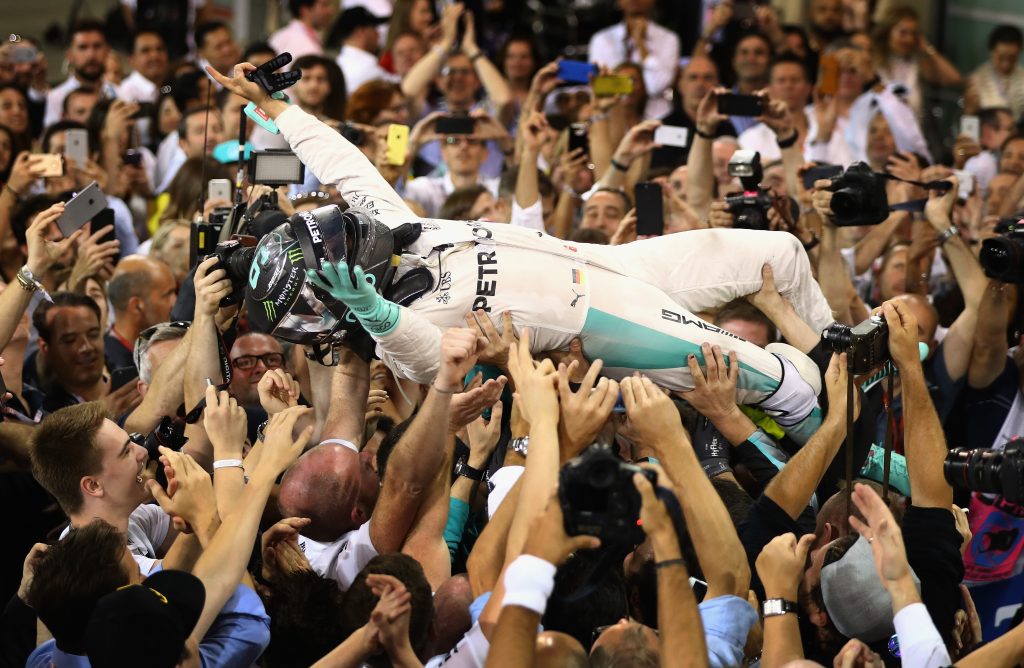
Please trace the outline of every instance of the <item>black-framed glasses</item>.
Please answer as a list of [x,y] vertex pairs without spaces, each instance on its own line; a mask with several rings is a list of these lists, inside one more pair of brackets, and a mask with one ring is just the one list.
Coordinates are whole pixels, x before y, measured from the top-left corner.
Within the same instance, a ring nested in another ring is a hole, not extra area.
[[232,363],[234,367],[240,370],[249,370],[255,367],[260,360],[267,369],[275,369],[283,367],[284,363],[284,355],[281,353],[272,352],[261,355],[244,355],[233,359]]
[[446,145],[453,146],[458,145],[464,142],[472,146],[481,146],[485,142],[481,139],[462,136],[446,136],[445,141]]

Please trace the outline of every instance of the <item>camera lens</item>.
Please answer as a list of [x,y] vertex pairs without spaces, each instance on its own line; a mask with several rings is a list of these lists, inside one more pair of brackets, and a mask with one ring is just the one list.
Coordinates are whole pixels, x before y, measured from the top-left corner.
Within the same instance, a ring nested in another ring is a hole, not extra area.
[[955,448],[950,450],[944,463],[943,471],[946,479],[951,485],[982,493],[1003,494],[1003,487],[1000,475],[1000,469],[1003,463],[1003,452],[990,449]]
[[599,461],[593,463],[588,472],[588,482],[591,487],[603,489],[610,487],[614,483],[619,466],[617,462],[613,461]]
[[827,348],[834,352],[843,352],[850,349],[852,342],[852,335],[850,326],[837,322],[832,324],[823,331],[821,337]]
[[865,208],[865,200],[863,191],[858,188],[844,188],[835,192],[831,200],[831,208],[836,218],[841,220],[852,218],[858,215],[861,209]]
[[982,266],[987,276],[1009,282],[1018,282],[1024,268],[1019,240],[1006,237],[999,236],[990,238],[984,241],[979,257]]

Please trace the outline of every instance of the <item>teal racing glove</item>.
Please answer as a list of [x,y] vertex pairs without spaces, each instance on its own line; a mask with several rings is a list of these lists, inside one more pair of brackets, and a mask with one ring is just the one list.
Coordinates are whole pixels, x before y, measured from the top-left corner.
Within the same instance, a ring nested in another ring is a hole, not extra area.
[[322,270],[307,270],[307,280],[313,285],[327,292],[335,299],[347,305],[352,313],[370,334],[377,336],[386,335],[397,326],[400,314],[400,307],[382,297],[375,289],[373,276],[367,277],[358,265],[351,274],[346,261],[340,261],[336,265],[326,264]]

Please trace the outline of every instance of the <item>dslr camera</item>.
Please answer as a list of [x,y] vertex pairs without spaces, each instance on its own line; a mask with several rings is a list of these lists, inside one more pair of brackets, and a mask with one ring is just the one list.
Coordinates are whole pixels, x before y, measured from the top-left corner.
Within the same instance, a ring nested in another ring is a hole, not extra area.
[[213,254],[218,260],[218,264],[210,270],[224,269],[232,284],[232,292],[221,300],[220,307],[226,307],[239,304],[242,299],[252,263],[256,252],[255,246],[245,246],[237,239],[231,239],[218,243],[214,250]]
[[1024,284],[1024,229],[1017,229],[1023,214],[1016,214],[1015,216],[1001,219],[997,224],[995,230],[1000,235],[983,240],[979,257],[983,270],[987,276],[1005,283]]
[[1024,439],[1016,438],[1006,443],[1002,450],[987,448],[954,448],[950,450],[944,462],[943,470],[946,480],[953,486],[973,491],[1000,495],[1007,501],[1013,503],[1024,503]]
[[840,176],[833,178],[829,189],[833,194],[831,205],[833,216],[833,223],[837,226],[855,226],[876,225],[884,221],[889,216],[889,207],[886,190],[886,175],[876,174],[866,163],[856,162],[849,166]]
[[835,322],[822,332],[823,347],[837,353],[847,353],[850,372],[856,375],[868,373],[884,363],[890,360],[887,323],[881,315],[871,317],[854,327]]
[[724,200],[730,213],[735,217],[733,228],[738,229],[746,229],[765,230],[769,229],[768,212],[773,202],[769,192],[760,186],[763,176],[763,172],[759,152],[747,150],[736,150],[728,165],[728,172],[731,176],[739,177],[744,192],[727,196]]
[[633,475],[641,472],[654,485],[658,484],[656,472],[621,461],[607,446],[593,445],[580,455],[566,463],[560,472],[559,495],[566,533],[570,535],[590,535],[599,537],[603,545],[633,546],[644,541],[644,531],[638,523],[641,507],[641,498],[632,481]]

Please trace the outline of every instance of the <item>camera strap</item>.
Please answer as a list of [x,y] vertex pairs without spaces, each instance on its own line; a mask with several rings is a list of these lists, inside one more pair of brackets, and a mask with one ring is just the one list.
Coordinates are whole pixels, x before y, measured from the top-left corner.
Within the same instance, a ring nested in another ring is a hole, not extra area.
[[[854,474],[854,394],[857,389],[854,383],[854,376],[852,372],[852,361],[848,361],[848,374],[847,393],[845,478],[846,510],[847,517],[853,513],[852,497]],[[884,395],[883,404],[886,414],[886,432],[884,441],[883,488],[882,498],[887,502],[889,501],[889,483],[895,424],[894,413],[891,400],[894,392],[894,382],[896,374],[896,368],[891,368],[886,376],[887,394]],[[886,368],[892,363],[887,361]]]
[[[900,178],[888,173],[876,172],[877,175],[888,180],[896,181],[916,186],[925,190],[932,190],[938,192],[947,192],[952,188],[952,184],[948,181],[940,180],[936,180],[925,182]],[[923,212],[929,198],[921,198],[895,204],[889,206],[889,211]]]

